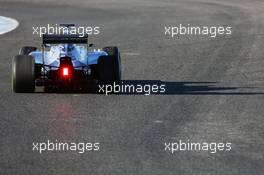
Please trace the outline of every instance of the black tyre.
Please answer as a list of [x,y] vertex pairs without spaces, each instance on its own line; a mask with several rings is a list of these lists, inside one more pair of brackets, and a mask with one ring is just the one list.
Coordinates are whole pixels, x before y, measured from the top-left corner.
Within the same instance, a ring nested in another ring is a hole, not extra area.
[[35,62],[33,57],[32,56],[22,55],[17,55],[19,56],[15,56],[12,63],[12,87],[13,91],[19,93],[34,92],[35,90],[35,78],[34,74],[35,70]]
[[21,48],[19,52],[19,55],[28,55],[32,52],[37,50],[37,48],[35,47],[29,46],[25,46]]
[[[112,77],[110,78],[112,83],[115,82],[116,84],[120,84],[121,82],[121,60],[120,53],[117,47],[113,46],[109,46],[111,47],[104,47],[103,50],[108,53],[108,57],[112,59],[108,59],[101,62],[104,62],[102,63],[108,65],[106,69],[108,70],[107,73],[109,75],[103,75],[109,77],[111,75]],[[99,72],[102,71],[102,67],[99,71]]]
[[114,73],[114,57],[112,56],[100,56],[98,60],[98,80],[99,84],[113,84],[114,80],[115,82]]

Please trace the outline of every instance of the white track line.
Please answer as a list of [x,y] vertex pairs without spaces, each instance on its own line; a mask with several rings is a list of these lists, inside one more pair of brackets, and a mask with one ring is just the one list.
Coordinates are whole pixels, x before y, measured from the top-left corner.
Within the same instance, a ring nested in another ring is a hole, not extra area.
[[19,22],[17,20],[10,18],[2,16],[0,16],[0,35],[2,35],[11,31],[17,28],[19,24]]
[[139,53],[129,52],[126,52],[122,53],[122,55],[131,56],[139,56],[141,54]]

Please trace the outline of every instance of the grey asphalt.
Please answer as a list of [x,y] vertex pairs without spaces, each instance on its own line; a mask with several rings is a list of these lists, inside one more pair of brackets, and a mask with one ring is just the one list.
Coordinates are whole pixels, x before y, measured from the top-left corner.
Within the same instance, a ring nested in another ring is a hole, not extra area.
[[[96,1],[79,0],[75,1],[39,1],[33,0],[8,1],[0,0],[0,15],[16,18],[21,24],[16,30],[0,37],[0,174],[11,175],[19,174],[28,175],[34,174],[79,175],[89,174],[108,175],[177,175],[259,175],[264,173],[264,110],[263,106],[264,102],[264,41],[263,33],[264,23],[264,3],[259,0],[174,0],[160,1],[156,0],[130,1],[126,0]],[[46,26],[48,24],[75,23],[79,25],[101,26],[101,35],[91,36],[90,41],[101,47],[108,45],[119,45],[122,54],[123,78],[127,83],[153,84],[159,80],[166,84],[167,90],[166,94],[152,95],[148,96],[132,94],[111,95],[107,96],[100,94],[60,94],[52,93],[16,94],[11,91],[11,61],[13,56],[17,54],[20,47],[24,45],[41,45],[41,38],[32,35],[32,26]],[[213,38],[202,36],[184,36],[172,38],[164,35],[164,26],[175,26],[185,24],[212,26],[227,25],[232,26],[232,35]],[[100,151],[81,154],[74,152],[45,152],[41,154],[32,150],[32,142],[56,141],[56,139],[63,142],[100,142]],[[170,153],[164,151],[164,142],[175,142],[188,139],[193,142],[232,142],[232,151],[220,151],[213,155],[207,151],[190,151]]]

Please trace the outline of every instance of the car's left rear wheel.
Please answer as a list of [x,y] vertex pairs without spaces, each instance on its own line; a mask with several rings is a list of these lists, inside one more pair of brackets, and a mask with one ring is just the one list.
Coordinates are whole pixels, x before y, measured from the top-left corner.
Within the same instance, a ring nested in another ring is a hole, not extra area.
[[36,47],[30,46],[25,46],[21,48],[19,52],[19,55],[28,55],[32,52],[36,51],[38,49]]
[[24,55],[19,55],[15,56],[12,62],[12,88],[14,92],[19,93],[27,93],[34,92],[35,90],[35,66],[35,62],[33,57],[32,56]]

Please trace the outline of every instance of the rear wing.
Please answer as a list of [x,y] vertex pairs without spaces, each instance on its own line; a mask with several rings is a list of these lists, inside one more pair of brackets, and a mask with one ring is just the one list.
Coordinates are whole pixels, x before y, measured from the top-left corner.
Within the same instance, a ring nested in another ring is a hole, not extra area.
[[70,34],[66,35],[53,35],[45,34],[41,37],[43,38],[43,44],[87,44],[88,42],[88,35],[74,35]]

